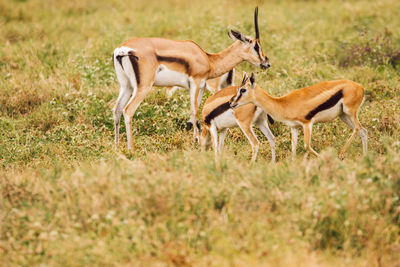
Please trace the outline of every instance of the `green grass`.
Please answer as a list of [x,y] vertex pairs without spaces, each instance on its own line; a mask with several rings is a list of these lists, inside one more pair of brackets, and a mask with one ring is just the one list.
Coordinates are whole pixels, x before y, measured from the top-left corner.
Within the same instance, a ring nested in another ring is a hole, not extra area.
[[[180,265],[255,265],[390,266],[400,262],[400,186],[399,167],[400,101],[399,66],[395,58],[400,51],[400,22],[398,18],[399,2],[394,0],[372,1],[200,1],[190,2],[178,0],[158,1],[13,1],[0,1],[0,264],[5,265],[153,265],[162,263]],[[276,123],[271,128],[276,137],[278,164],[271,164],[268,142],[263,137],[258,162],[250,165],[251,148],[239,130],[230,130],[220,172],[216,170],[211,152],[201,153],[191,140],[191,133],[182,129],[189,118],[189,96],[182,90],[168,100],[162,88],[155,88],[138,109],[133,121],[134,149],[126,151],[125,127],[121,127],[121,147],[114,152],[112,109],[118,94],[118,86],[111,61],[112,50],[125,40],[137,36],[158,36],[175,39],[192,39],[209,52],[218,52],[232,43],[226,33],[230,27],[254,36],[252,11],[257,4],[260,9],[259,19],[262,47],[272,66],[266,73],[245,62],[238,66],[237,73],[255,71],[258,84],[272,94],[278,95],[325,80],[350,79],[362,84],[366,91],[366,100],[359,114],[360,121],[369,133],[369,155],[361,157],[361,140],[357,137],[341,162],[335,157],[351,133],[341,121],[316,125],[313,130],[313,147],[323,155],[320,159],[304,159],[303,143],[300,136],[298,161],[290,162],[290,134],[286,126]],[[390,41],[375,40],[384,36]]]

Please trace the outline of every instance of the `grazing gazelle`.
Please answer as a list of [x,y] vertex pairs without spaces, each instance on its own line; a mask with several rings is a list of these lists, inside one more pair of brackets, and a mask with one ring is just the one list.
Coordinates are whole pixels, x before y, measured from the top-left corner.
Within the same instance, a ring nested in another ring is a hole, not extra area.
[[[206,88],[209,92],[213,93],[217,92],[226,87],[234,85],[235,69],[233,69],[228,72],[224,74],[219,77],[207,80],[206,84]],[[180,89],[182,87],[176,86],[169,86],[171,87],[166,87],[166,91],[168,99],[169,98],[171,98],[174,92]]]
[[235,95],[230,102],[230,107],[235,108],[248,103],[252,103],[261,108],[275,120],[283,122],[291,128],[292,140],[292,157],[294,160],[296,153],[298,130],[299,127],[303,128],[305,148],[317,157],[318,153],[311,147],[311,137],[312,127],[313,123],[331,121],[339,116],[341,120],[353,129],[353,133],[339,153],[339,157],[343,160],[343,155],[349,145],[358,133],[362,139],[363,153],[367,153],[367,131],[360,123],[357,116],[359,109],[363,102],[364,98],[364,88],[359,84],[349,80],[336,80],[319,83],[302,89],[294,90],[287,94],[281,97],[275,97],[271,96],[265,91],[256,85],[253,72],[249,79],[246,74],[240,87],[239,86]]
[[221,52],[214,54],[207,53],[193,41],[178,41],[159,38],[136,38],[128,40],[115,49],[113,56],[117,78],[120,84],[120,92],[114,110],[115,144],[118,145],[120,120],[122,112],[125,120],[128,143],[128,149],[132,149],[132,118],[136,110],[150,91],[153,85],[160,86],[178,86],[190,89],[191,115],[188,126],[194,125],[194,138],[197,139],[199,134],[198,124],[196,119],[199,105],[206,85],[206,80],[220,76],[232,69],[241,62],[246,61],[265,69],[271,67],[268,58],[264,55],[260,45],[258,25],[258,8],[256,8],[254,17],[256,35],[254,39],[232,29],[228,34],[235,42],[230,46]]
[[[229,101],[236,93],[238,86],[232,86],[223,89],[207,99],[203,107],[202,114],[202,118],[204,126],[201,132],[200,139],[200,144],[203,151],[209,147],[211,139],[213,145],[216,161],[218,160],[218,156],[222,151],[224,144],[224,140],[228,129],[239,126],[247,138],[251,145],[252,149],[252,161],[256,160],[259,147],[259,142],[252,129],[252,125],[256,124],[267,138],[271,147],[272,157],[272,161],[275,162],[275,144],[274,137],[268,126],[267,119],[268,118],[272,124],[273,120],[260,108],[252,104],[245,105],[233,110],[230,107]],[[218,140],[218,130],[222,130],[219,136],[219,143]]]

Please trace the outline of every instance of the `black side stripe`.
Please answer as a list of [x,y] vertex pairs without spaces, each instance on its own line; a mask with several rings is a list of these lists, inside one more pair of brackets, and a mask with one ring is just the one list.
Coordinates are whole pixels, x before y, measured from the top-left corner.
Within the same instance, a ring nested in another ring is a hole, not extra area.
[[116,58],[120,64],[122,68],[123,69],[124,69],[122,63],[122,57],[124,56],[119,55],[117,56],[116,57]]
[[132,65],[134,71],[137,84],[138,86],[140,83],[140,74],[138,62],[137,62],[139,58],[131,51],[129,51],[129,55],[128,55]]
[[232,85],[233,79],[233,70],[231,70],[228,72],[227,81],[226,79],[227,85]]
[[190,67],[189,63],[185,60],[181,58],[179,58],[163,56],[156,55],[157,60],[160,61],[169,62],[173,62],[178,63],[184,66],[187,73],[188,75],[190,72]]
[[305,117],[307,120],[311,120],[316,114],[322,111],[330,108],[336,105],[339,100],[343,97],[343,93],[342,90],[340,90],[333,95],[326,101],[308,113]]
[[226,102],[217,107],[211,112],[207,115],[204,121],[207,125],[210,125],[212,120],[226,111],[230,109],[230,102]]

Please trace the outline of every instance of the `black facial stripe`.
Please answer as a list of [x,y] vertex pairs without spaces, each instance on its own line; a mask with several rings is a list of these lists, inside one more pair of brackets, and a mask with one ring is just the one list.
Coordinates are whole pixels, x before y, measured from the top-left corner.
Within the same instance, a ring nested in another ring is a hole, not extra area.
[[179,58],[163,56],[156,55],[156,57],[158,61],[171,62],[175,62],[180,64],[184,66],[187,74],[190,74],[190,67],[189,63],[185,60],[181,58]]
[[257,41],[254,47],[257,53],[260,60],[261,61],[262,61],[261,50],[259,45]]
[[242,96],[242,92],[240,91],[239,90],[239,94],[235,101],[236,102],[240,101],[239,100]]
[[230,103],[229,101],[225,103],[224,103],[217,107],[211,112],[207,115],[204,121],[207,125],[210,125],[212,120],[223,113],[229,109],[230,109]]
[[140,83],[140,74],[138,62],[137,62],[139,58],[131,51],[129,51],[128,55],[132,65],[135,75],[137,84],[139,85]]
[[233,70],[230,70],[228,74],[227,81],[226,79],[227,85],[231,85],[233,81]]
[[333,95],[326,101],[308,113],[305,118],[308,120],[312,119],[316,114],[322,111],[330,108],[336,105],[339,100],[343,97],[343,93],[342,90],[340,90]]

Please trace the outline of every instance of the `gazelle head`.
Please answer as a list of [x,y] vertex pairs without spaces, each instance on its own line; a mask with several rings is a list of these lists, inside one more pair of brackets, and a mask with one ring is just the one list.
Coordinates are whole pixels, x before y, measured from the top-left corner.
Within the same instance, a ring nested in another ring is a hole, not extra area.
[[199,140],[199,144],[201,148],[202,151],[205,151],[209,149],[211,145],[211,136],[208,129],[207,130],[207,126],[204,126],[201,132]]
[[241,85],[238,88],[236,94],[231,98],[230,103],[230,107],[232,108],[236,108],[243,105],[250,103],[255,103],[255,85],[256,87],[254,74],[253,72],[249,78],[245,72]]
[[258,22],[258,7],[256,7],[254,15],[255,31],[255,39],[244,35],[238,31],[232,30],[229,31],[228,34],[231,39],[240,41],[242,44],[241,49],[238,55],[244,60],[250,62],[250,63],[263,69],[266,69],[270,67],[270,65],[268,57],[264,55],[263,51],[260,44],[260,40]]

